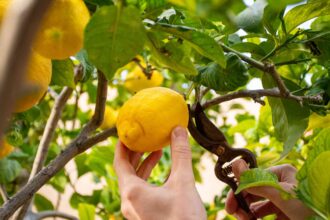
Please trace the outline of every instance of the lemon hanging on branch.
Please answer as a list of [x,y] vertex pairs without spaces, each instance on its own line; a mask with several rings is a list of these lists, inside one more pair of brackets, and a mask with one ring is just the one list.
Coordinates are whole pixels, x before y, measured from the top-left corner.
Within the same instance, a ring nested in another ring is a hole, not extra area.
[[88,22],[90,17],[89,12],[86,6],[82,0],[54,0],[49,10],[46,14],[40,29],[37,34],[36,40],[34,43],[34,48],[42,55],[48,58],[53,59],[64,59],[76,54],[82,47],[83,43],[84,29]]
[[128,68],[125,68],[125,67],[121,70],[128,70],[129,72],[125,80],[124,85],[129,91],[134,93],[139,91],[143,89],[160,86],[162,83],[164,78],[163,78],[162,74],[158,71],[153,69],[145,63],[141,57],[137,57],[136,60],[138,60],[139,64],[132,62],[125,66]]
[[117,127],[120,140],[131,150],[137,152],[150,152],[159,150],[169,144],[170,142],[171,131],[177,126],[187,127],[189,118],[188,108],[182,95],[173,90],[162,87],[155,87],[142,90],[137,93],[123,105],[119,112],[117,120]]
[[104,130],[111,128],[115,126],[118,114],[118,111],[114,109],[109,106],[106,106],[105,108],[104,117],[101,125],[100,126],[101,129]]
[[22,112],[27,110],[37,104],[47,91],[49,85],[51,81],[52,71],[52,67],[51,60],[44,57],[33,51],[29,59],[27,69],[27,73],[22,83],[22,86],[20,90],[18,99],[16,100],[15,107],[15,112]]

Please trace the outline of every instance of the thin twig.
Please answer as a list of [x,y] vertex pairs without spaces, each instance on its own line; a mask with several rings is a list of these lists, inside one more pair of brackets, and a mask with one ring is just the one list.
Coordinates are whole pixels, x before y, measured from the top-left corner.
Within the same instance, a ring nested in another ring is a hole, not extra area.
[[50,217],[59,217],[63,219],[72,220],[78,220],[78,218],[74,216],[64,213],[57,211],[42,211],[44,212],[37,213],[36,216],[36,220],[39,220]]
[[279,73],[277,72],[276,68],[273,64],[267,63],[263,63],[245,55],[227,46],[221,42],[218,43],[224,48],[224,50],[228,52],[232,52],[239,56],[242,60],[248,63],[254,67],[261,70],[261,71],[269,73],[273,78],[277,84],[281,92],[284,96],[287,96],[289,92],[287,88],[285,86],[283,82],[280,77]]
[[9,9],[1,28],[0,41],[1,48],[0,71],[0,138],[2,135],[9,122],[9,118],[13,109],[16,97],[19,93],[19,88],[21,88],[22,80],[26,71],[28,60],[31,50],[30,48],[34,37],[45,13],[50,5],[51,0],[31,0],[27,1],[13,1]]
[[0,193],[3,200],[5,202],[9,200],[9,196],[4,185],[0,184]]
[[278,73],[276,68],[275,65],[269,63],[265,63],[265,72],[267,72],[271,75],[278,87],[282,96],[284,97],[288,97],[290,94],[290,92],[286,87],[280,76],[280,74]]
[[107,81],[102,72],[98,72],[98,84],[97,99],[94,114],[92,118],[81,131],[77,138],[68,145],[63,152],[56,157],[48,166],[43,169],[33,178],[17,193],[8,201],[4,203],[0,210],[0,219],[5,220],[9,218],[18,208],[24,204],[50,179],[69,162],[72,158],[85,151],[92,146],[104,140],[110,136],[116,135],[116,129],[114,128],[105,131],[101,133],[89,138],[91,132],[95,131],[102,122],[105,108],[107,93]]
[[[235,92],[221,96],[218,97],[208,101],[203,104],[203,108],[205,109],[214,105],[220,104],[220,103],[239,98],[251,98],[260,103],[260,98],[265,96],[283,98],[282,94],[279,90],[278,88],[274,88],[270,89],[252,90],[243,90]],[[313,102],[322,102],[322,97],[318,96],[295,96],[291,94],[288,96],[284,98],[288,99],[294,100],[299,102],[301,102],[300,103],[304,101]]]
[[[48,119],[40,142],[38,148],[37,152],[32,168],[29,179],[29,181],[42,169],[48,153],[49,146],[52,140],[59,121],[61,117],[64,108],[73,91],[73,89],[69,87],[64,87],[60,95],[56,98],[55,103]],[[30,206],[31,200],[23,205],[15,214],[13,219],[19,220],[23,220],[27,211]],[[75,82],[79,81],[83,74],[81,67],[77,67],[75,73]]]

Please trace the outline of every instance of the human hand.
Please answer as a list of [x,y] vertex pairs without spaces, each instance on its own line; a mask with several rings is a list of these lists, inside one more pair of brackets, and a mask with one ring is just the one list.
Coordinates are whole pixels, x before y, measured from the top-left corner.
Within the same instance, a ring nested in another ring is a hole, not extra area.
[[152,170],[161,158],[162,152],[158,151],[151,153],[139,166],[142,153],[136,153],[131,151],[121,143],[118,143],[115,154],[114,167],[117,174],[122,202],[121,203],[121,209],[124,216],[129,219],[174,219],[194,219],[199,220],[206,219],[206,212],[195,186],[195,182],[192,167],[192,159],[190,147],[188,143],[188,137],[187,132],[184,128],[178,127],[173,130],[171,137],[171,145],[172,165],[171,172],[169,177],[163,186],[154,186],[146,182]]
[[[278,220],[294,219],[301,220],[313,215],[313,212],[297,199],[290,199],[286,200],[282,199],[280,192],[275,188],[267,186],[262,186],[256,187],[249,188],[243,191],[243,196],[250,205],[250,209],[258,219],[271,214],[276,214]],[[283,189],[292,194],[293,190],[297,183],[295,177],[297,170],[291,165],[286,164],[269,168],[270,171],[277,175],[279,182]],[[232,214],[241,220],[248,220],[249,218],[246,212],[239,207],[232,190],[228,194],[226,202],[226,211],[230,214]],[[241,173],[249,169],[244,160],[238,160],[233,163],[233,172],[238,181]]]

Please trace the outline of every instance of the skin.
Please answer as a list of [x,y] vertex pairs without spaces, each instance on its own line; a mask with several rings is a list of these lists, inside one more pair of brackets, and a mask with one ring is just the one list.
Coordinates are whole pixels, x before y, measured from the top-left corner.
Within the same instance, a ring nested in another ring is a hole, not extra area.
[[160,159],[162,152],[158,151],[152,153],[140,164],[141,153],[136,153],[129,150],[121,143],[117,144],[114,162],[115,170],[118,176],[119,187],[122,201],[121,206],[121,210],[124,216],[128,219],[156,219],[160,220],[165,219],[181,220],[182,219],[201,220],[206,219],[206,212],[195,186],[195,181],[192,168],[192,159],[190,147],[188,143],[188,137],[187,132],[184,128],[178,127],[172,132],[171,139],[171,146],[172,166],[171,173],[167,180],[163,185],[158,187],[150,184],[146,181],[150,175],[152,170]]
[[[263,187],[252,187],[244,191],[243,194],[247,202],[250,204],[250,208],[257,218],[261,218],[268,215],[276,214],[278,220],[285,220],[289,219],[294,220],[299,220],[306,219],[314,214],[313,212],[297,199],[293,199],[283,200],[278,190],[272,187]],[[291,193],[295,193],[293,191],[297,184],[296,175],[297,170],[293,166],[286,164],[282,165],[276,166],[267,169],[277,175],[279,182],[283,189]],[[225,208],[228,213],[233,215],[240,220],[248,220],[249,216],[239,207],[232,190],[227,194],[226,206]],[[245,171],[249,169],[244,160],[238,160],[233,163],[233,170],[235,177],[239,180],[241,174]]]
[[[170,175],[166,181],[162,186],[154,186],[146,182],[154,168],[163,154],[160,150],[150,154],[144,161],[140,161],[143,154],[131,151],[120,142],[116,146],[114,165],[118,178],[119,186],[121,197],[121,210],[124,216],[128,219],[170,219],[177,220],[181,219],[198,220],[206,220],[207,216],[203,204],[195,186],[195,181],[192,168],[192,158],[186,129],[178,127],[173,130],[171,137],[171,146],[172,166]],[[277,219],[283,220],[290,219],[305,219],[314,213],[306,207],[297,199],[283,200],[277,190],[271,187],[253,187],[243,192],[254,214],[259,218],[271,214],[277,214]],[[269,168],[273,172],[278,176],[281,186],[290,193],[297,184],[295,177],[296,169],[289,165],[282,165]],[[230,191],[227,198],[226,205],[226,211],[241,220],[246,220],[250,218],[244,211],[238,207],[236,200],[232,191]],[[233,165],[233,171],[237,179],[248,167],[243,160],[237,160]]]

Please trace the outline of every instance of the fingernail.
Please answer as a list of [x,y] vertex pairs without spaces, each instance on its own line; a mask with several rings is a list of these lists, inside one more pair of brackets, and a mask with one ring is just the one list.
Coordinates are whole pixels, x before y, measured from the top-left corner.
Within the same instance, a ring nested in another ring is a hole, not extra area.
[[187,134],[186,129],[185,129],[182,127],[179,126],[177,127],[173,130],[173,133],[174,137],[177,137],[175,138],[179,137],[186,138],[187,136]]

